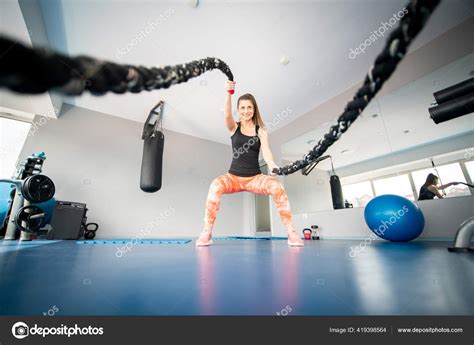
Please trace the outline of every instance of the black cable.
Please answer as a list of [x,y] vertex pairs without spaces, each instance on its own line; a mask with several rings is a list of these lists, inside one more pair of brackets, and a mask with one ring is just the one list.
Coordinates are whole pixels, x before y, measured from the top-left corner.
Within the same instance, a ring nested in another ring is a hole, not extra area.
[[51,90],[68,95],[79,95],[88,90],[95,95],[102,95],[108,92],[120,94],[127,92],[136,93],[169,87],[176,84],[185,82],[206,72],[215,69],[221,70],[230,80],[234,79],[232,72],[226,63],[217,58],[210,57],[183,64],[158,68],[148,68],[141,66],[122,65],[85,56],[70,57],[47,50],[28,48],[20,43],[0,36],[0,87],[5,87],[18,93],[37,94]]
[[[434,169],[436,173],[438,178],[441,185],[443,185],[440,174],[439,173],[437,169],[437,167],[434,162],[433,158],[430,158],[432,166]],[[446,193],[443,188],[442,190],[442,194],[445,198],[446,197]]]
[[320,157],[314,161],[309,165],[302,169],[302,174],[306,176],[310,174],[311,172],[315,167],[318,163],[330,157],[332,169],[334,176],[335,174],[332,158],[329,154],[325,156]]
[[457,182],[457,184],[462,184],[467,186],[471,188],[474,188],[474,185],[462,182]]
[[338,119],[336,124],[332,126],[327,134],[316,144],[312,150],[305,155],[303,159],[272,171],[279,175],[286,175],[291,174],[309,165],[326,152],[327,149],[345,133],[350,126],[354,122],[392,74],[399,63],[407,52],[409,46],[421,30],[440,1],[438,0],[412,0],[406,6],[408,12],[401,19],[397,28],[393,30],[388,38],[385,46],[382,52],[378,55],[363,84],[356,93],[352,100],[347,104],[343,113]]

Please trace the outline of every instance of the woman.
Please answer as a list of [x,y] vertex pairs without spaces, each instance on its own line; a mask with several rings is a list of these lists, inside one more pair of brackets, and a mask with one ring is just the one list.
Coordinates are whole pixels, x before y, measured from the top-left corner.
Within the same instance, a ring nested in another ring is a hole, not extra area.
[[[273,198],[288,235],[288,245],[293,246],[304,246],[303,242],[296,232],[292,220],[292,215],[286,193],[278,179],[274,177],[262,174],[259,167],[259,153],[260,149],[270,172],[278,166],[274,163],[272,154],[269,147],[268,136],[255,99],[251,94],[245,94],[238,99],[237,106],[241,121],[235,122],[232,115],[231,94],[227,92],[224,110],[226,126],[232,141],[233,160],[229,172],[214,179],[210,186],[207,198],[204,222],[204,228],[196,242],[196,246],[206,246],[212,244],[212,230],[219,208],[222,195],[245,191],[261,194],[271,194]],[[233,90],[236,82],[227,81],[227,91]]]
[[442,185],[438,187],[437,186],[439,182],[439,178],[435,175],[431,173],[427,176],[427,178],[424,184],[420,189],[419,195],[419,199],[417,200],[426,200],[433,199],[436,195],[439,199],[444,198],[442,194],[438,191],[441,189],[444,189],[449,187],[453,185],[457,185],[459,183],[457,182],[451,182],[445,185]]

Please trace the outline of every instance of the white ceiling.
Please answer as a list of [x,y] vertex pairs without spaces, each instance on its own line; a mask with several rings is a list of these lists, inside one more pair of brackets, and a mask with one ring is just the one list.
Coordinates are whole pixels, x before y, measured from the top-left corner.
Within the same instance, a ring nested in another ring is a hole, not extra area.
[[[428,108],[434,100],[433,93],[470,77],[474,71],[474,54],[470,54],[442,68],[395,91],[373,100],[364,111],[361,116],[341,138],[328,149],[327,153],[332,155],[336,167],[343,167],[373,158],[458,135],[474,130],[474,115],[468,115],[436,125],[429,116]],[[302,158],[328,130],[333,123],[327,123],[317,129],[309,132],[282,145],[282,154],[285,159],[291,161]],[[330,170],[330,162],[323,162],[317,167],[324,170]],[[341,152],[345,150],[350,150],[345,155]],[[380,115],[374,118],[372,114]],[[313,139],[317,140],[308,144]],[[404,133],[407,129],[410,133]]]
[[[265,121],[270,121],[283,110],[290,108],[292,113],[280,126],[290,122],[360,81],[385,43],[383,39],[377,40],[365,53],[352,60],[348,57],[351,48],[355,48],[369,36],[370,32],[380,27],[382,21],[387,21],[406,4],[407,0],[295,1],[199,1],[199,6],[194,8],[186,1],[53,0],[40,2],[50,43],[54,48],[71,55],[84,54],[121,63],[150,66],[173,65],[209,56],[219,57],[229,64],[237,82],[236,96],[248,92],[255,94]],[[80,97],[65,99],[69,103],[123,118],[144,122],[149,111],[159,100],[165,100],[164,128],[222,143],[229,144],[229,139],[222,120],[225,76],[216,70],[186,83],[174,86],[169,89],[137,94],[94,96],[87,94]],[[411,49],[414,50],[467,19],[474,13],[474,2],[467,0],[448,0],[442,2]],[[156,27],[125,56],[117,59],[117,50],[124,47],[151,21],[156,20],[170,8],[174,13]],[[14,22],[9,24],[10,30],[23,30],[23,26],[12,16]],[[291,62],[285,67],[278,62],[283,55],[287,55]]]

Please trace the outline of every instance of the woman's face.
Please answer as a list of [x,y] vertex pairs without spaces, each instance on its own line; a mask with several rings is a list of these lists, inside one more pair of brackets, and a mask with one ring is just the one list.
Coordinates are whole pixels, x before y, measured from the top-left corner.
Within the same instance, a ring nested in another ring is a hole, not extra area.
[[238,107],[238,111],[240,115],[241,119],[246,121],[251,120],[254,114],[254,108],[252,102],[249,100],[241,100],[239,103]]
[[433,183],[436,187],[437,186],[439,182],[438,178],[435,178]]

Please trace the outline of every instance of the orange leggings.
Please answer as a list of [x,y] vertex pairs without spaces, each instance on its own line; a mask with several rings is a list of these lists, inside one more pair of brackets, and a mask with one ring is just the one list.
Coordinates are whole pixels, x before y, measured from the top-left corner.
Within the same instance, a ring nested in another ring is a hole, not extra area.
[[288,232],[294,231],[294,226],[292,220],[292,215],[287,195],[279,180],[271,176],[260,174],[250,177],[241,177],[227,173],[214,179],[210,186],[206,203],[206,209],[204,221],[204,230],[212,230],[220,205],[222,195],[245,191],[267,195],[271,194],[278,210],[280,217]]

